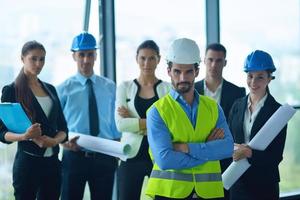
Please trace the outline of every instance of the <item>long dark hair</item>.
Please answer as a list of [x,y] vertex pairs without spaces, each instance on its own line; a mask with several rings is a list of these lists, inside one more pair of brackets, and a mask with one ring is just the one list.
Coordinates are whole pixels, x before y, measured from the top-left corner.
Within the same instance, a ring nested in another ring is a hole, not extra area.
[[[36,115],[35,111],[33,107],[33,103],[32,102],[34,97],[28,84],[28,79],[24,72],[24,68],[23,66],[15,80],[15,87],[16,101],[20,103],[31,120],[33,122],[37,121],[36,120]],[[24,44],[22,48],[21,55],[23,57],[25,57],[30,51],[38,49],[43,51],[46,52],[44,46],[40,43],[34,40],[35,41],[29,41]]]

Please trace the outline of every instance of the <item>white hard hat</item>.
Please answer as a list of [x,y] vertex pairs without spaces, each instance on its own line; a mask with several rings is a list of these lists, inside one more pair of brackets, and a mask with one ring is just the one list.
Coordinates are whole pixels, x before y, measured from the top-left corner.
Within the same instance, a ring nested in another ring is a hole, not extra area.
[[168,62],[171,62],[179,64],[192,64],[197,63],[199,64],[201,60],[200,55],[200,51],[198,46],[195,41],[185,38],[181,38],[173,41],[173,42],[169,48],[167,53],[167,57],[166,58]]

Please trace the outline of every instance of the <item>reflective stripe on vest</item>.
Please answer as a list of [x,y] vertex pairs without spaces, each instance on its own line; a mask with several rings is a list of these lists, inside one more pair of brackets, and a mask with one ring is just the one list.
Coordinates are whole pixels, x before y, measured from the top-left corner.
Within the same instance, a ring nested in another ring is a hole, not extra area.
[[[192,182],[193,180],[193,176],[194,175],[190,174],[177,173],[173,171],[168,171],[152,170],[150,177],[153,178],[167,179],[174,180],[183,181],[187,181]],[[197,182],[203,182],[218,181],[222,181],[222,178],[221,173],[210,173],[208,174],[194,174],[196,183]]]
[[222,181],[222,177],[221,173],[211,173],[209,174],[196,174],[195,177],[196,182],[208,182],[213,181],[211,182],[218,181]]

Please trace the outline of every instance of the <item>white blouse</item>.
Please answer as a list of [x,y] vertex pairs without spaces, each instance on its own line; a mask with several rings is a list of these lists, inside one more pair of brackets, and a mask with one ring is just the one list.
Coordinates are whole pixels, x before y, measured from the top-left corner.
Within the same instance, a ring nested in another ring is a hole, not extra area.
[[52,108],[53,103],[50,97],[48,96],[39,97],[41,96],[35,96],[38,102],[42,108],[46,116],[48,117]]
[[268,92],[257,104],[254,111],[251,113],[250,109],[251,103],[250,98],[250,94],[248,97],[247,105],[247,109],[245,110],[244,119],[243,128],[244,132],[245,142],[247,145],[250,141],[250,136],[252,127],[255,120],[258,114],[262,107],[263,107],[268,95]]
[[[48,96],[41,97],[39,96],[35,96],[42,109],[47,117],[49,116],[51,109],[52,109],[53,103],[50,97]],[[51,147],[47,148],[44,154],[44,157],[49,157],[53,155],[53,151]]]

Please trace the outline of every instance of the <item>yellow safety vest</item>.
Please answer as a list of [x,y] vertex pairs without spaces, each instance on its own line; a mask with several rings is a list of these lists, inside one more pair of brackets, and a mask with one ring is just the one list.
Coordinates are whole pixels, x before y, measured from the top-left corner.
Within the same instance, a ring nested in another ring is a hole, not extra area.
[[[161,170],[155,162],[147,186],[146,194],[153,197],[156,195],[171,198],[185,198],[192,193],[193,189],[196,191],[197,195],[203,198],[216,198],[224,196],[220,165],[219,161],[209,161],[195,167],[181,170]],[[218,117],[218,107],[216,102],[210,98],[200,95],[199,102],[196,125],[195,129],[179,103],[175,101],[169,94],[154,103],[154,104],[166,126],[170,131],[172,142],[183,142],[194,143],[205,142],[211,131],[215,128]]]

